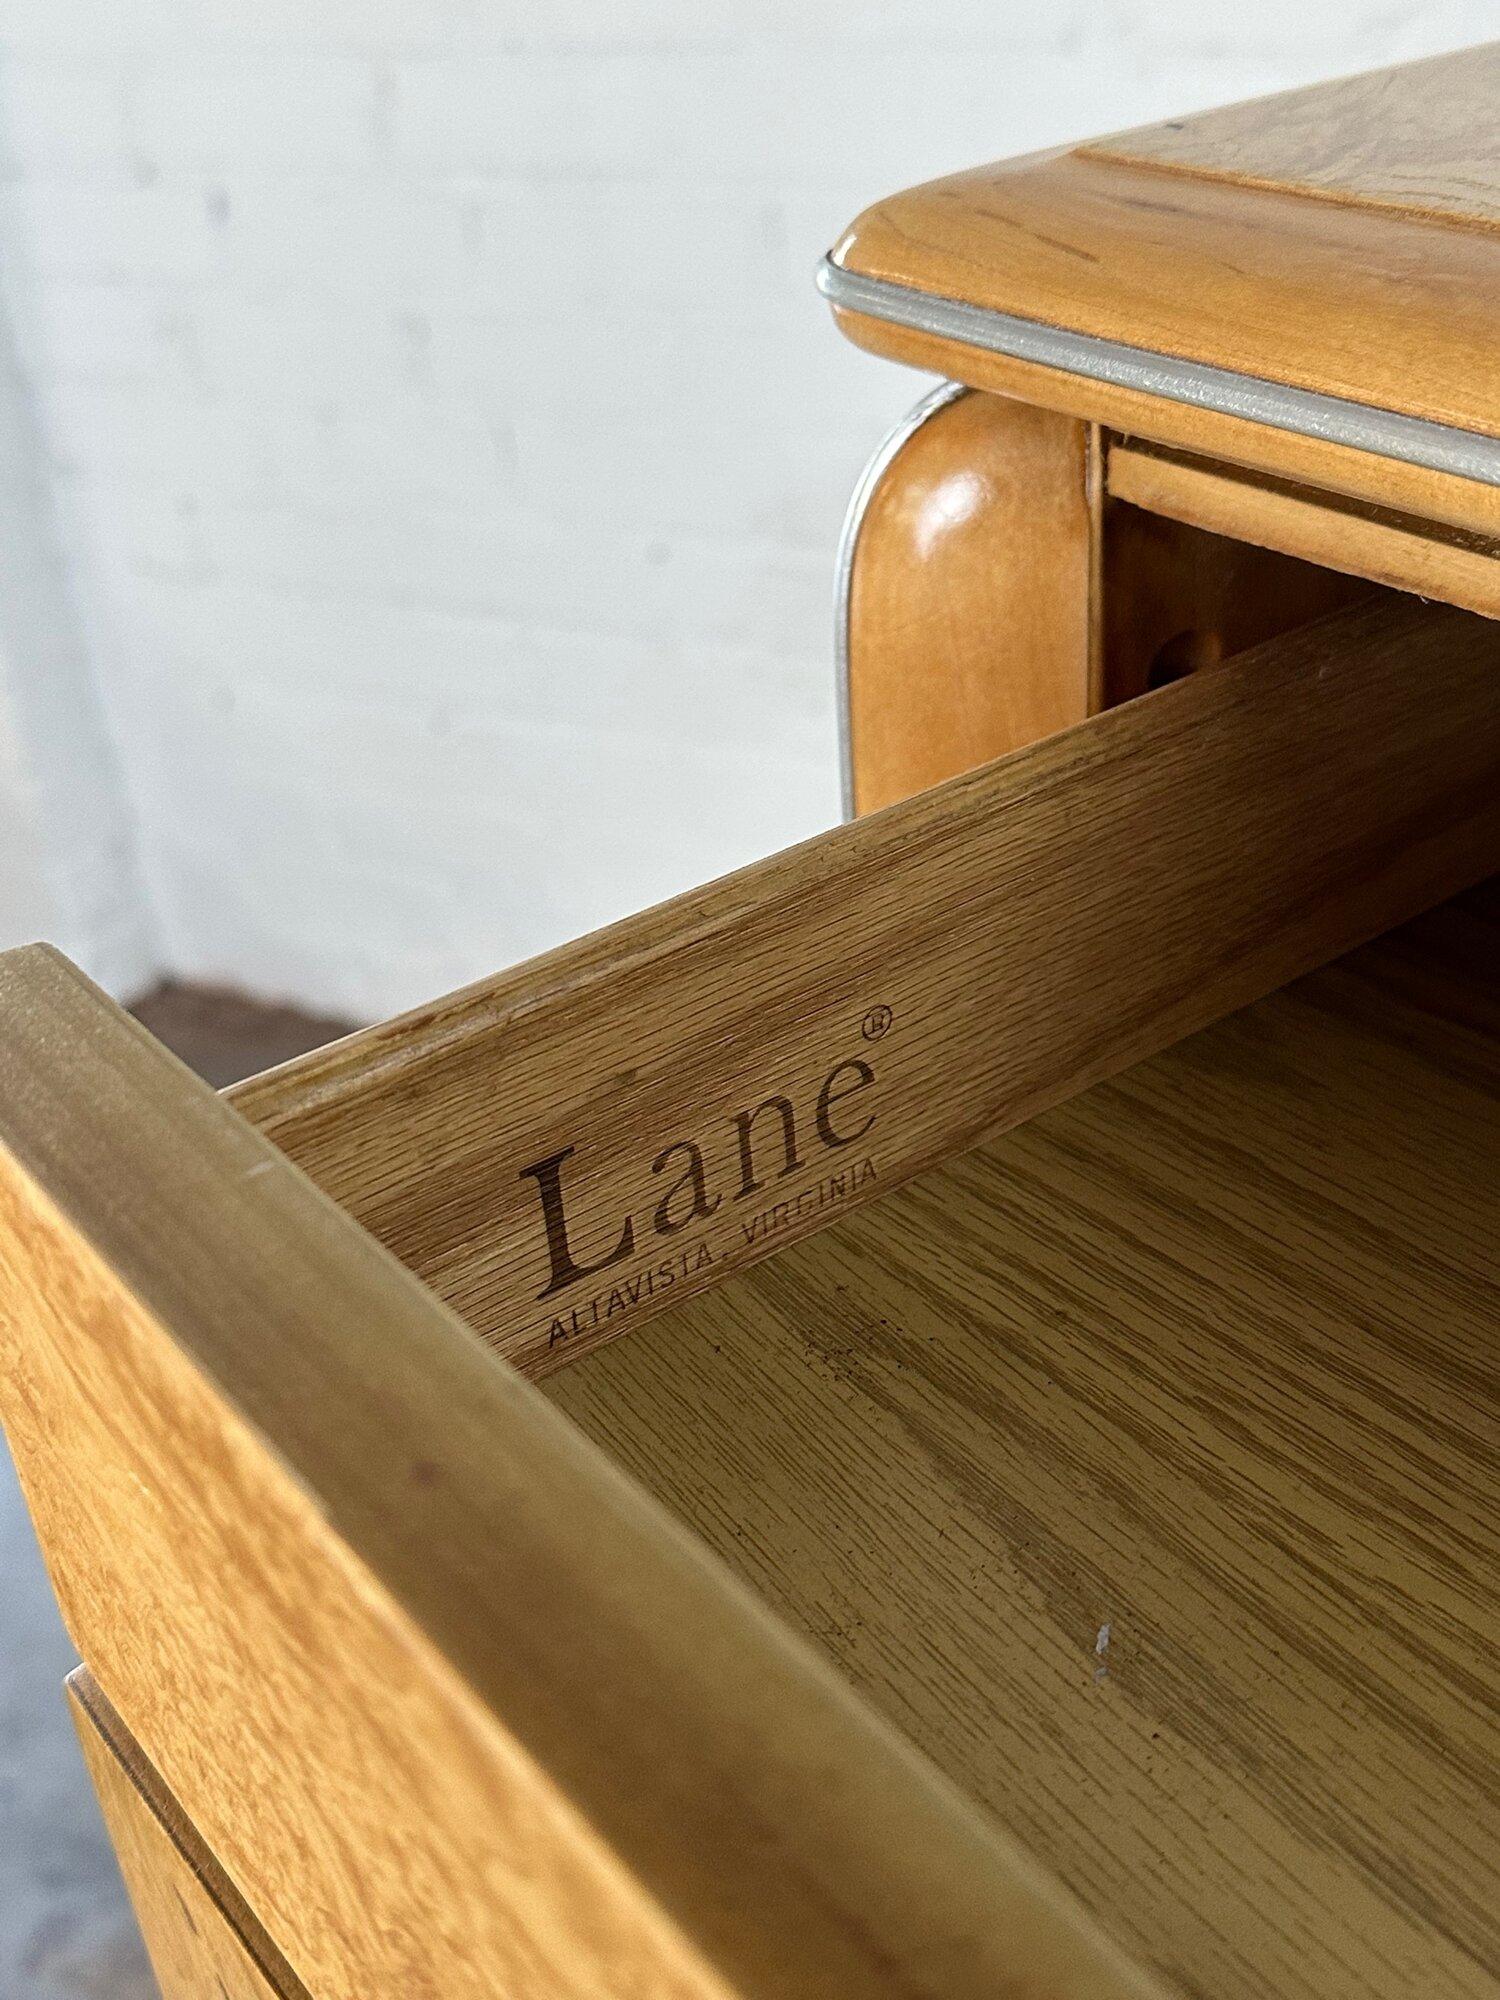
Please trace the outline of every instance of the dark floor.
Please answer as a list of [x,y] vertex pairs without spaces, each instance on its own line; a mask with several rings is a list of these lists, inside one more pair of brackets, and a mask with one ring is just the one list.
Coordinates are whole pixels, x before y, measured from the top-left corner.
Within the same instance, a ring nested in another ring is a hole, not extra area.
[[307,1014],[291,1007],[265,1004],[228,989],[166,982],[134,1002],[129,1010],[164,1044],[207,1081],[219,1089],[354,1031],[355,1023]]
[[[77,1658],[62,1629],[8,1459],[0,1442],[0,2000],[150,2000],[155,1991],[74,1738],[60,1684]],[[167,983],[142,998],[131,1010],[163,1043],[218,1088],[349,1032],[350,1024],[255,1002],[233,992]]]

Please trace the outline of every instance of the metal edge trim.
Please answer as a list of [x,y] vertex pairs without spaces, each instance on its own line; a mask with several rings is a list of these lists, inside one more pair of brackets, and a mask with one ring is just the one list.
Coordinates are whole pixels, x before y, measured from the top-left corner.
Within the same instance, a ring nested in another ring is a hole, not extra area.
[[945,381],[926,394],[885,436],[867,462],[854,488],[840,533],[836,558],[834,599],[836,688],[842,810],[845,823],[855,818],[850,669],[850,630],[852,582],[855,550],[866,511],[884,475],[912,436],[938,411],[970,392],[966,385]]
[[1284,431],[1329,442],[1491,485],[1500,485],[1500,439],[1319,392],[1307,390],[1063,328],[851,272],[825,257],[817,271],[817,287],[833,306],[967,345]]

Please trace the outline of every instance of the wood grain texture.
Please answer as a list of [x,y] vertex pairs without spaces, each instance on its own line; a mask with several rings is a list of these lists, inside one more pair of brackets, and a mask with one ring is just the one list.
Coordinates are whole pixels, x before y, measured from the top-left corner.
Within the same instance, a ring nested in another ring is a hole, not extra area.
[[70,1633],[128,1729],[296,1973],[320,2000],[679,2000],[824,2000],[833,1993],[892,2000],[1124,2000],[1153,1990],[1089,1932],[1065,1898],[829,1670],[264,1140],[56,954],[37,946],[0,960],[0,1408]]
[[[1500,389],[1490,358],[1500,293],[1492,98],[1500,57],[1491,47],[1082,146],[981,167],[890,196],[861,215],[835,246],[832,260],[845,270],[928,294],[1485,435],[1500,436]],[[850,320],[857,339],[903,358],[921,359],[921,337]],[[1133,431],[1125,403],[1073,412]],[[958,367],[956,379],[1004,390],[1008,383]],[[1181,445],[1192,441],[1151,426],[1143,434]],[[1408,494],[1365,495],[1407,507]],[[1270,468],[1302,477],[1289,461]]]
[[836,324],[859,347],[932,374],[1064,413],[1113,430],[1237,464],[1491,536],[1500,534],[1500,487],[1448,473],[1435,472],[1372,453],[1210,411],[917,332],[864,315],[836,310]]
[[1090,428],[1056,413],[977,393],[961,398],[928,417],[887,468],[864,511],[853,556],[848,620],[850,734],[856,811],[874,811],[1079,721],[1089,712],[1094,507],[1090,492]]
[[1331,613],[1374,598],[1376,589],[1364,581],[1137,507],[1107,494],[1101,512],[1100,707],[1134,699],[1187,673],[1205,670]]
[[1070,1102],[549,1379],[545,1393],[663,1499],[948,1771],[993,1809],[1175,1993],[1228,2000],[1492,2000],[1500,1990],[1500,1903],[1495,1855],[1500,1575],[1500,1267],[1500,897],[1492,890],[1438,912]]
[[[898,1180],[1138,1058],[1488,872],[1500,850],[1500,631],[1485,621],[1404,601],[1358,609],[1106,714],[988,767],[235,1090],[231,1102],[510,1358],[530,1370],[619,1331]],[[559,1286],[541,1173],[552,1161],[573,1265],[596,1268]],[[826,1090],[836,1099],[826,1132],[818,1106]]]
[[1500,539],[1442,526],[1394,510],[1323,494],[1266,476],[1157,447],[1122,442],[1108,452],[1106,482],[1111,495],[1176,521],[1492,617],[1500,616]]
[[1094,142],[1080,149],[1087,158],[1119,160],[1368,208],[1387,209],[1424,218],[1500,227],[1500,158],[1496,149],[1496,106],[1500,99],[1500,43],[1492,43],[1155,124]]
[[1494,327],[1500,315],[1500,236],[1488,229],[1465,229],[1074,153],[998,163],[892,196],[861,215],[832,252],[842,268],[948,298],[1492,436],[1500,435],[1500,383],[1492,364]]
[[162,2000],[312,2000],[189,1823],[86,1669],[80,1667],[67,1681],[69,1705],[86,1762],[151,1959]]

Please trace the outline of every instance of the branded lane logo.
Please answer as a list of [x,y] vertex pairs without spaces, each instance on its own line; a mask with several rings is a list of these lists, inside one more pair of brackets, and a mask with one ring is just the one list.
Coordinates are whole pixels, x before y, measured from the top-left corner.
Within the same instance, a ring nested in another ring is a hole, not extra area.
[[[568,1165],[577,1151],[571,1145],[520,1169],[520,1179],[534,1181],[547,1245],[549,1274],[537,1299],[546,1300],[633,1257],[647,1238],[671,1239],[695,1223],[707,1223],[726,1203],[744,1203],[868,1136],[876,1117],[863,1098],[877,1079],[872,1065],[855,1056],[836,1063],[800,1113],[790,1096],[777,1093],[730,1116],[719,1147],[683,1136],[660,1148],[649,1163],[649,1174],[658,1180],[646,1199],[611,1217],[602,1233],[610,1247],[591,1259],[576,1246],[576,1216],[570,1216]],[[747,1245],[789,1222],[811,1197],[844,1198],[848,1185],[859,1186],[874,1178],[874,1166],[867,1159],[853,1175],[832,1174],[790,1202],[777,1202],[742,1231]],[[623,1306],[716,1260],[707,1244],[676,1250],[675,1254],[621,1286]],[[575,1330],[576,1308],[567,1321],[553,1321],[553,1341]]]

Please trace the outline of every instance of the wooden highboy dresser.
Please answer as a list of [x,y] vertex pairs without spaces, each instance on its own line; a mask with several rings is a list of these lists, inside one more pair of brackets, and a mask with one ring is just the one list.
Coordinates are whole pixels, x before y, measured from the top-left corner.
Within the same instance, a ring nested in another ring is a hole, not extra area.
[[1500,1997],[1496,959],[1500,846],[1500,51],[1487,48],[960,175],[876,204],[832,250],[821,284],[852,339],[946,378],[871,462],[838,562],[850,822],[786,854],[216,1097],[48,948],[0,960],[0,1406],[73,1639],[78,1728],[168,2000],[1461,2000]]

